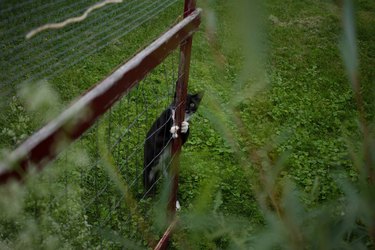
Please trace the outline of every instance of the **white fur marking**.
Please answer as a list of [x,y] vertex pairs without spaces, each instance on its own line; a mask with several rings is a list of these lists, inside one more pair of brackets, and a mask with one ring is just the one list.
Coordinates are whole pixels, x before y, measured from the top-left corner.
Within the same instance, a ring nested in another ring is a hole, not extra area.
[[175,124],[175,109],[171,109],[172,113],[172,116],[173,124]]
[[180,204],[178,200],[176,200],[176,211],[180,211],[181,209],[181,208]]
[[177,132],[179,128],[179,126],[175,125],[175,109],[171,109],[172,113],[173,126],[171,127],[170,132],[171,134],[172,132],[172,136],[174,139],[178,138],[178,134]]

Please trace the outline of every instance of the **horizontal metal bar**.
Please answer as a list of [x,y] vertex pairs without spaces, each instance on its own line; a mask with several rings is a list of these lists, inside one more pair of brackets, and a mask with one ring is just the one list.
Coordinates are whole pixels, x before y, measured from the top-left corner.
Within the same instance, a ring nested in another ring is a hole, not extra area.
[[197,30],[200,24],[200,18],[201,10],[197,9],[140,52],[105,79],[87,92],[56,118],[30,137],[9,155],[5,162],[0,163],[0,184],[5,183],[11,179],[22,179],[33,165],[39,170],[48,163],[69,144],[80,136],[102,115],[118,100],[135,86],[153,69],[161,63],[166,58],[168,54],[174,50]]

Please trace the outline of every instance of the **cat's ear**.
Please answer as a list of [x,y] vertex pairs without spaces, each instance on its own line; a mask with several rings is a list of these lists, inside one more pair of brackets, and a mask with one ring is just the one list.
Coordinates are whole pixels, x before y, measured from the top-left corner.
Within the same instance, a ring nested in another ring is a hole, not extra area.
[[201,100],[202,99],[204,95],[204,91],[201,91],[197,93],[199,99]]
[[201,91],[193,95],[192,96],[193,99],[199,102],[202,100],[204,93],[204,91]]

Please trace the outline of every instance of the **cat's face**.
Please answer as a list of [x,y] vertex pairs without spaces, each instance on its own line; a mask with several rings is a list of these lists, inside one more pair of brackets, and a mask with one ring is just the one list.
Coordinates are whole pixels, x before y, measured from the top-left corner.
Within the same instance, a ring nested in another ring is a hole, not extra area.
[[199,92],[195,94],[189,94],[187,95],[185,111],[186,120],[189,120],[192,114],[194,114],[197,110],[200,103],[203,97],[204,92]]

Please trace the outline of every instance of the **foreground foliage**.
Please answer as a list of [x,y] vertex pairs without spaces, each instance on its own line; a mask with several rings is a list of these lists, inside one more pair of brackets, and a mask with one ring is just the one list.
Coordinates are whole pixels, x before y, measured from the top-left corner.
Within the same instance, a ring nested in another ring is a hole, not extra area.
[[[191,90],[207,90],[201,108],[191,124],[192,134],[181,156],[180,199],[182,210],[179,214],[179,225],[173,237],[172,248],[185,249],[209,249],[222,248],[245,249],[299,249],[308,248],[331,249],[365,249],[374,247],[374,184],[371,176],[374,166],[373,148],[374,142],[372,127],[374,100],[371,84],[374,80],[374,49],[375,5],[369,1],[356,1],[354,10],[346,0],[343,5],[324,1],[277,1],[269,0],[256,10],[256,2],[241,1],[236,5],[221,1],[199,1],[205,11],[204,28],[195,36],[191,70]],[[143,248],[147,245],[145,234],[157,241],[166,225],[164,210],[166,190],[161,191],[161,200],[151,209],[147,200],[139,204],[140,211],[125,226],[122,222],[126,215],[109,210],[127,190],[123,188],[127,183],[111,171],[114,164],[104,146],[100,152],[103,164],[90,168],[93,155],[93,139],[88,138],[71,148],[56,165],[37,177],[31,177],[26,186],[10,185],[1,189],[1,208],[0,248],[58,248]],[[9,124],[14,133],[3,131],[16,143],[32,131],[27,113]],[[81,205],[106,182],[115,183],[91,211]],[[95,219],[110,214],[113,223],[101,231]],[[161,83],[164,71],[159,70],[150,79],[150,83]],[[11,107],[16,112],[24,114],[23,106],[16,100]],[[109,144],[104,131],[99,138],[101,145]],[[136,102],[140,97],[135,93],[129,102]],[[115,153],[114,158],[126,151],[125,147]],[[94,179],[98,186],[84,184]],[[121,112],[114,112],[112,118],[121,117]],[[140,227],[145,221],[149,225],[147,229]],[[355,22],[358,31],[350,29]],[[72,79],[74,74],[70,72],[66,78]],[[152,91],[146,90],[147,96],[152,96]]]

